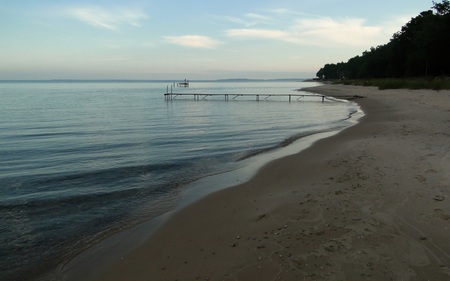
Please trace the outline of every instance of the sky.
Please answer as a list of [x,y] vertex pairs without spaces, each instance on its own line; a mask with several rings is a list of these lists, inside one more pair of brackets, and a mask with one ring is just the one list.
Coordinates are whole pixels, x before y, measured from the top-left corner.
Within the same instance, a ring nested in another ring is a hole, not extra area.
[[274,78],[312,78],[323,65],[347,60],[373,47],[388,43],[393,34],[419,13],[430,9],[433,3],[427,0],[308,0],[230,0],[224,1],[202,0],[76,0],[0,0],[0,80],[23,79],[112,79],[216,79],[239,78],[267,79]]

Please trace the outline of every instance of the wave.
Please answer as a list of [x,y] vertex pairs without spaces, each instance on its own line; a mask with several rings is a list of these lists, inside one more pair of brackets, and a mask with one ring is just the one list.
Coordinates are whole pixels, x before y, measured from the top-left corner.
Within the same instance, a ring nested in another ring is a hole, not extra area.
[[81,173],[65,175],[57,177],[46,178],[37,180],[33,182],[37,184],[50,183],[58,183],[67,181],[82,180],[87,178],[91,179],[95,178],[100,179],[109,178],[107,179],[112,180],[123,179],[125,175],[125,177],[130,177],[142,174],[158,171],[169,170],[178,168],[184,165],[183,163],[160,163],[162,164],[139,165],[136,166],[118,167]]
[[[113,189],[110,185],[116,185],[121,182],[142,177],[152,177],[152,183],[158,182],[158,176],[161,183],[164,176],[168,177],[171,171],[176,171],[181,170],[187,166],[187,163],[179,162],[181,163],[167,163],[122,167],[78,173],[57,176],[50,174],[42,175],[38,178],[35,176],[28,180],[21,178],[9,178],[6,183],[20,185],[20,190],[25,194],[18,194],[0,202],[0,206],[16,204],[26,204],[32,202],[42,202],[47,203],[55,198],[58,200],[67,200],[74,197],[71,192],[71,186],[79,188],[72,193],[84,199],[93,196],[105,196],[105,194],[111,194],[128,190],[131,191],[138,189],[128,186],[124,186],[122,190],[117,188]],[[80,194],[80,188],[84,186],[97,187],[98,189],[92,189]],[[149,186],[140,187],[147,190]],[[32,194],[29,192],[35,190]]]
[[258,155],[264,153],[277,149],[285,147],[291,144],[300,139],[316,134],[326,132],[331,130],[315,130],[313,131],[307,131],[296,134],[289,137],[280,142],[273,146],[263,148],[249,151],[243,156],[236,160],[238,161],[236,162],[244,160]]

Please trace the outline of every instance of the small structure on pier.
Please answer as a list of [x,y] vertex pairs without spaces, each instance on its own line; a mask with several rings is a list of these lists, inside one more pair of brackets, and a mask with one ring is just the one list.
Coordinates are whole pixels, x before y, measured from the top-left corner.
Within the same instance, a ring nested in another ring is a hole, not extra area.
[[185,78],[184,82],[181,82],[177,83],[177,87],[189,87],[189,80],[186,80]]

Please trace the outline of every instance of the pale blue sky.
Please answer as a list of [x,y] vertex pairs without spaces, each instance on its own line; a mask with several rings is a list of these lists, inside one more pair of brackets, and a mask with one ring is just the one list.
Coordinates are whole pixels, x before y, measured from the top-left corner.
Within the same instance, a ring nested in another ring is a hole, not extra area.
[[379,0],[373,1],[351,0],[231,0],[223,1],[201,0],[93,0],[89,1],[57,0],[0,0],[0,80],[13,79],[173,79],[268,78],[314,77],[316,72],[326,63],[345,61],[371,47],[387,43],[393,34],[412,18],[432,6],[432,0]]

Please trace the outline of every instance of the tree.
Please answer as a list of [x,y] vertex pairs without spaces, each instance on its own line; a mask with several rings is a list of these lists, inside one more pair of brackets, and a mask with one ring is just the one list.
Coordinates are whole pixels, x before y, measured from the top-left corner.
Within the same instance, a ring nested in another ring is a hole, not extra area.
[[345,78],[345,71],[346,63],[342,62],[341,63],[335,64],[327,64],[319,70],[316,74],[318,78],[327,80],[334,79],[341,79]]
[[443,0],[442,3],[437,3],[433,1],[433,4],[432,9],[434,9],[438,15],[445,15],[450,14],[450,1],[446,0]]
[[441,4],[433,1],[433,8],[435,12],[431,10],[422,12],[403,26],[399,32],[395,33],[389,43],[377,47],[373,47],[368,51],[363,52],[362,56],[357,56],[348,60],[346,63],[330,64],[325,65],[316,75],[326,79],[339,79],[344,77],[353,79],[423,77],[450,76],[450,0],[443,0]]

